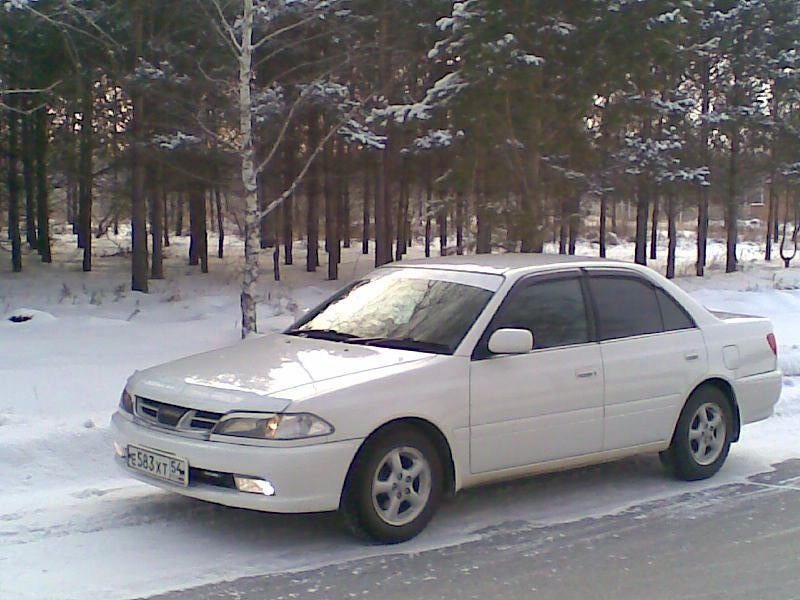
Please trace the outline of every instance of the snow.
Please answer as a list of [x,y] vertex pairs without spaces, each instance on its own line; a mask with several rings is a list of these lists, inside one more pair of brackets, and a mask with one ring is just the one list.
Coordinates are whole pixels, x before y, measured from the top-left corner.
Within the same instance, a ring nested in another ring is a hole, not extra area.
[[[17,599],[120,598],[145,595],[266,572],[297,571],[363,557],[415,552],[462,543],[516,521],[530,525],[561,523],[594,515],[618,513],[635,504],[738,481],[779,461],[800,456],[800,269],[763,264],[757,243],[740,245],[743,272],[723,275],[724,245],[714,241],[709,248],[710,274],[701,280],[690,276],[694,251],[690,237],[681,237],[678,250],[679,285],[711,308],[768,316],[774,323],[785,384],[774,418],[747,427],[720,475],[707,482],[678,483],[663,476],[654,455],[642,456],[606,465],[466,491],[444,506],[430,527],[416,540],[391,548],[366,546],[342,533],[333,515],[273,515],[230,509],[172,495],[130,480],[113,465],[108,423],[125,380],[134,370],[239,341],[239,287],[242,247],[236,236],[226,236],[226,260],[211,258],[209,275],[186,265],[187,239],[174,237],[166,251],[166,280],[151,282],[152,294],[129,292],[128,235],[96,240],[95,271],[84,275],[72,235],[57,234],[53,265],[42,265],[28,254],[23,274],[12,275],[4,262],[0,272],[0,596]],[[304,261],[282,269],[282,281],[276,284],[265,270],[259,284],[259,327],[262,332],[283,328],[338,287],[372,269],[372,256],[362,256],[356,244],[343,254],[340,283],[324,281],[324,263],[317,274],[305,274]],[[631,259],[633,245],[623,241],[609,248],[610,258]],[[596,254],[596,244],[581,239],[579,254]],[[301,243],[296,244],[296,259],[305,254]],[[663,269],[663,253],[655,268]]]

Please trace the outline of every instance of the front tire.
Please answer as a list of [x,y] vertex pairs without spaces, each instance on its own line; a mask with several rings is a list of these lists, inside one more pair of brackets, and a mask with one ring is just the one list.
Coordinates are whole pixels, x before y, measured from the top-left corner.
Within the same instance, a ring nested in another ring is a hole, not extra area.
[[418,429],[405,425],[391,426],[369,438],[357,455],[346,481],[340,511],[347,526],[357,535],[377,542],[391,544],[411,539],[425,528],[440,504],[443,490],[443,468],[440,455],[433,443]]
[[709,478],[719,471],[728,456],[734,428],[734,421],[731,405],[727,396],[716,387],[704,386],[695,391],[688,400],[682,411],[669,448],[661,453],[660,457],[665,467],[680,479],[691,481]]

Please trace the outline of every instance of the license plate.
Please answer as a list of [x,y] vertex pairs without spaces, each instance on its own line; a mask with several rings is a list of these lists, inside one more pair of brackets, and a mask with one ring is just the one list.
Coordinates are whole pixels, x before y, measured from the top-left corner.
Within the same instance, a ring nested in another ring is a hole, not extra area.
[[127,446],[127,463],[128,467],[146,474],[152,477],[184,486],[188,486],[188,477],[189,471],[188,462],[184,459],[131,445]]

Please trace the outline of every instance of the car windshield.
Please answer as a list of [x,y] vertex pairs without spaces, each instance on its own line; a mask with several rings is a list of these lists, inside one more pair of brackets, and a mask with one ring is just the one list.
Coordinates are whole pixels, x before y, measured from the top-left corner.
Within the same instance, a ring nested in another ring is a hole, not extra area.
[[447,354],[452,354],[501,283],[502,277],[495,275],[460,273],[422,269],[385,269],[342,290],[287,331],[287,334],[346,342]]

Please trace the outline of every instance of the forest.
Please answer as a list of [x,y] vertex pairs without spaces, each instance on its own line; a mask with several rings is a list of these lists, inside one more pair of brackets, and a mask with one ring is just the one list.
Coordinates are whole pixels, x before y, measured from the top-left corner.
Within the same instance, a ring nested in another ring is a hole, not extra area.
[[[147,292],[149,280],[164,278],[163,256],[172,236],[191,236],[188,263],[207,273],[210,254],[223,258],[225,235],[243,239],[242,336],[256,331],[256,295],[262,255],[270,256],[268,275],[278,280],[282,266],[301,261],[309,272],[328,267],[320,276],[337,280],[341,249],[357,245],[379,265],[402,260],[411,244],[424,244],[425,255],[498,251],[541,252],[546,242],[556,242],[560,253],[574,253],[577,239],[595,239],[600,257],[621,236],[634,241],[636,263],[654,258],[659,227],[668,235],[666,275],[674,278],[677,237],[688,216],[696,244],[696,275],[704,275],[710,227],[718,220],[726,245],[725,271],[735,271],[744,214],[755,192],[764,203],[763,258],[788,264],[797,253],[800,202],[800,2],[788,0],[256,0],[3,0],[0,7],[0,216],[2,258],[20,272],[29,260],[51,261],[52,226],[70,226],[83,253],[83,271],[92,271],[93,239],[130,230],[131,290]],[[304,240],[305,255],[296,257],[298,240]],[[209,249],[210,230],[219,246]]]

